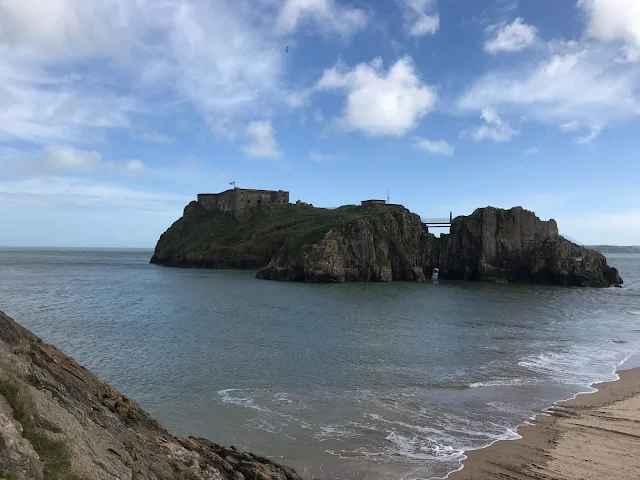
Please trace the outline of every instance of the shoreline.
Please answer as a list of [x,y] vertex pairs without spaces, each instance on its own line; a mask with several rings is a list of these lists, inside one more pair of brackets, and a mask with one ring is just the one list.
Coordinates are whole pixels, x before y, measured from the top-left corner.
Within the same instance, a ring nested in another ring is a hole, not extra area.
[[615,478],[619,480],[635,480],[640,477],[640,458],[634,458],[634,452],[640,451],[640,353],[630,356],[617,366],[615,373],[617,379],[591,384],[592,392],[579,392],[569,399],[557,401],[550,407],[540,412],[516,429],[519,438],[498,440],[483,448],[465,451],[458,470],[451,472],[444,478],[448,480],[487,480],[497,478],[520,480],[534,479],[557,480],[576,480],[584,478]]

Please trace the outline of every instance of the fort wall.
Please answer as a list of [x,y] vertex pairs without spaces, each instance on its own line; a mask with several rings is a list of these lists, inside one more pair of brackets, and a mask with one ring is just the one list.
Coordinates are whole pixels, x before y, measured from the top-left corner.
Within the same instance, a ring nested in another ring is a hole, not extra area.
[[216,194],[198,194],[197,200],[202,206],[211,211],[219,211],[241,215],[247,209],[254,208],[268,204],[285,204],[289,203],[289,192],[281,190],[275,191],[268,190],[248,189],[235,188]]
[[361,206],[365,207],[370,206],[379,205],[383,205],[387,204],[386,200],[372,199],[368,200],[365,200],[361,201]]

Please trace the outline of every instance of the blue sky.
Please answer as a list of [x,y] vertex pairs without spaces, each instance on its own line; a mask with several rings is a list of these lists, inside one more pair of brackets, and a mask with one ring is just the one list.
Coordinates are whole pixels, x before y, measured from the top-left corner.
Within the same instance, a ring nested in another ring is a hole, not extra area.
[[351,0],[24,0],[0,3],[0,245],[150,247],[198,193],[226,190],[232,180],[244,188],[287,189],[297,199],[322,207],[387,197],[426,217],[468,214],[478,207],[520,205],[559,222],[560,231],[585,243],[640,244],[640,3],[635,0]]

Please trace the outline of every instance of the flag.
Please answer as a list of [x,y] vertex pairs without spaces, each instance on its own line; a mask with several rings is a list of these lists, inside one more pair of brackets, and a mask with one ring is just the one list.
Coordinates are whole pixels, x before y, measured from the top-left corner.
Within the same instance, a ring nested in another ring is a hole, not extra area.
[[234,181],[232,182],[230,182],[229,185],[235,186],[236,182]]

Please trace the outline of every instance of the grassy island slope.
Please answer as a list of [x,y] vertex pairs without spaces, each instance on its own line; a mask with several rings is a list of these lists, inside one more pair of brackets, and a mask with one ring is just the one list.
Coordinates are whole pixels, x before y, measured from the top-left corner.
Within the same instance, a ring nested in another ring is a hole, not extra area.
[[542,221],[532,212],[517,206],[508,210],[489,207],[476,209],[471,215],[455,217],[451,224],[451,233],[437,238],[429,232],[419,216],[400,205],[346,206],[335,209],[316,208],[310,205],[290,204],[268,205],[247,212],[238,218],[228,213],[209,211],[197,202],[191,202],[185,209],[184,215],[161,236],[151,262],[162,266],[189,267],[257,269],[257,278],[311,282],[380,281],[404,280],[421,281],[430,278],[434,268],[440,268],[440,278],[508,283],[535,283],[574,286],[604,287],[623,284],[616,269],[609,266],[602,254],[575,244],[561,236],[554,220]]
[[[423,230],[420,217],[399,206],[380,206],[364,208],[354,205],[348,205],[333,209],[319,208],[308,205],[276,204],[249,211],[244,217],[236,218],[230,214],[208,211],[194,200],[185,209],[183,217],[178,220],[161,236],[151,262],[168,266],[189,267],[258,269],[267,265],[275,255],[296,256],[304,246],[319,243],[331,229],[343,231],[352,227],[359,222],[369,222],[393,213],[402,215],[419,230]],[[383,235],[383,231],[376,232]]]

